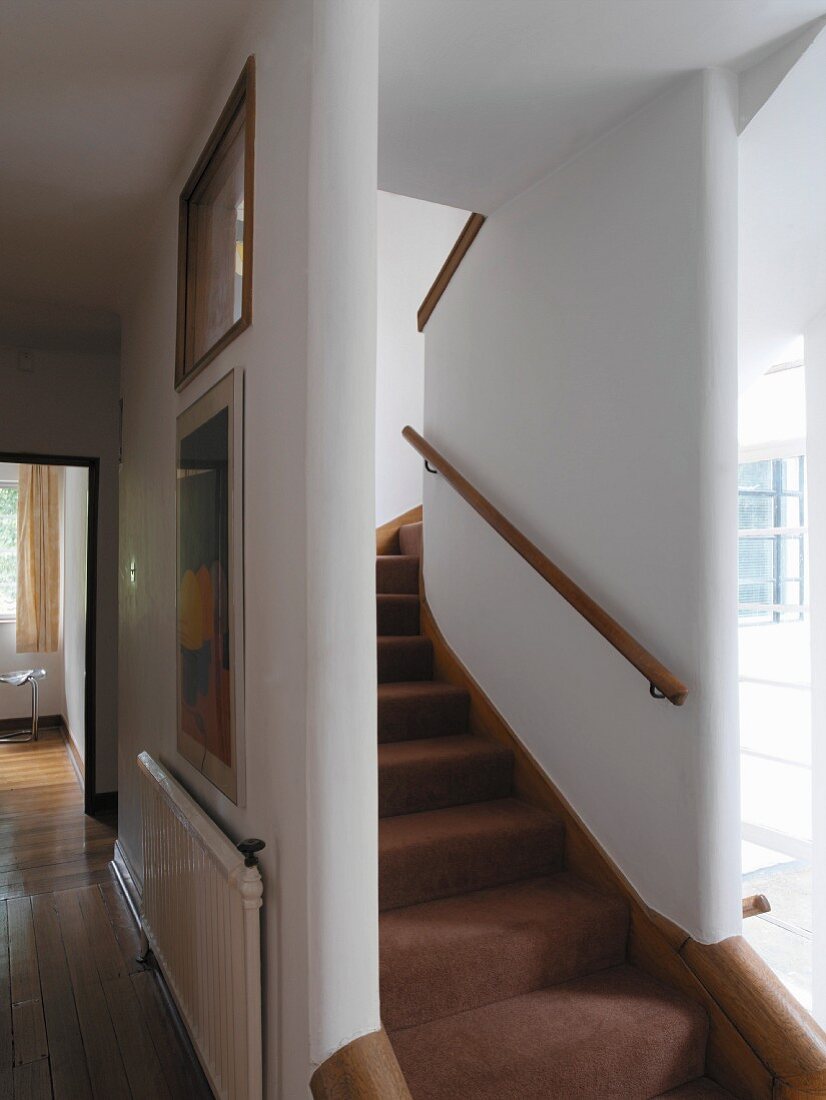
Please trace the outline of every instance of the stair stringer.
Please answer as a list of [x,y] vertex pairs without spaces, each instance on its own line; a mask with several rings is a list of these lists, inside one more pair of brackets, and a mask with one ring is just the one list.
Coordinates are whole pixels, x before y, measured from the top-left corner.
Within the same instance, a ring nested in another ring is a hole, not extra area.
[[710,1018],[706,1075],[743,1100],[812,1100],[816,1097],[826,1099],[826,1034],[796,1001],[743,938],[738,936],[714,945],[699,944],[675,924],[649,908],[494,706],[446,641],[427,602],[421,578],[421,630],[433,644],[435,677],[465,689],[470,694],[470,728],[476,735],[492,739],[508,747],[514,754],[514,790],[517,797],[552,813],[564,823],[566,833],[565,868],[596,887],[619,892],[628,902],[631,916],[628,949],[629,962],[703,1006]]

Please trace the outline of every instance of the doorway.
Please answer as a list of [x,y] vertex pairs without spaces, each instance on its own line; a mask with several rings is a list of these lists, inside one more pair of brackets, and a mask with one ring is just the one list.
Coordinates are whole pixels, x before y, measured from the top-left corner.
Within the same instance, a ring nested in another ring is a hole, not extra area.
[[[8,636],[2,657],[1,673],[9,662],[51,666],[41,687],[43,702],[41,709],[46,723],[62,726],[70,755],[84,789],[84,812],[91,817],[107,808],[98,804],[96,785],[97,650],[96,637],[100,458],[90,457],[0,452],[0,494],[4,488],[9,499],[4,502],[7,521],[16,492],[10,491],[17,481],[17,472],[21,466],[44,467],[59,471],[60,523],[61,628],[57,653],[24,653],[16,660],[14,616],[10,606],[5,606],[2,626]],[[0,598],[11,604],[11,585],[9,576],[4,576],[5,587]],[[10,557],[10,546],[5,547],[6,558]],[[49,684],[48,692],[42,690],[44,684]],[[50,684],[49,671],[54,673]],[[16,562],[17,547],[13,548]]]

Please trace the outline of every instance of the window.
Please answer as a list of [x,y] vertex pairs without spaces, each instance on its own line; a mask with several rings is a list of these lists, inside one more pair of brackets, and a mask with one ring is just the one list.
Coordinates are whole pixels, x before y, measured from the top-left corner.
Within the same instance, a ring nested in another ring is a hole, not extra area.
[[17,573],[17,520],[18,488],[17,484],[0,482],[0,619],[14,619],[16,615]]
[[772,623],[802,621],[806,611],[806,595],[805,456],[788,457],[742,463],[739,468],[739,618],[741,623]]

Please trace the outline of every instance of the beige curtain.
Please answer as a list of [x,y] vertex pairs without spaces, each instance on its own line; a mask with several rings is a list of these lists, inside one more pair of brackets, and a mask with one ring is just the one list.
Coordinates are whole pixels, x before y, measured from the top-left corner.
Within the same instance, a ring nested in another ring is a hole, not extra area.
[[16,648],[18,653],[52,652],[58,650],[60,611],[60,512],[58,472],[56,467],[20,464],[19,469],[18,527],[18,566]]

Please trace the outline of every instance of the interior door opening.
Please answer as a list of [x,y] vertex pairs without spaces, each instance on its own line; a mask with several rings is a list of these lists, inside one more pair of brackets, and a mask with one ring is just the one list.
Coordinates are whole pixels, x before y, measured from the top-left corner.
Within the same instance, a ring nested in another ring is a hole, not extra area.
[[3,766],[3,753],[17,743],[61,735],[83,788],[85,813],[94,815],[96,807],[96,633],[99,458],[0,453],[0,774]]

